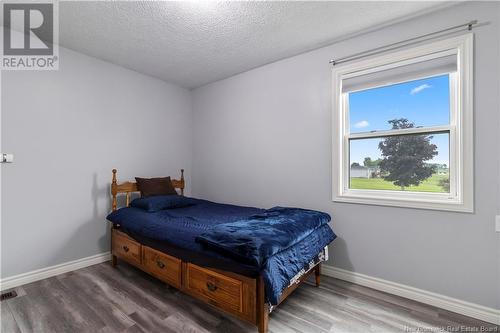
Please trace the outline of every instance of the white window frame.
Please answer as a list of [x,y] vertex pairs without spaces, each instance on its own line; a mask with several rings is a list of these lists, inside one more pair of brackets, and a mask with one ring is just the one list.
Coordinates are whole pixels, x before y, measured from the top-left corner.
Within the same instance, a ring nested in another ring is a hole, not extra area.
[[[332,125],[333,153],[332,157],[333,187],[333,202],[343,202],[439,210],[465,212],[473,212],[474,197],[473,182],[473,33],[462,35],[367,59],[334,66],[332,71],[333,85],[333,110]],[[457,73],[450,75],[450,125],[394,130],[358,133],[349,133],[348,94],[342,92],[342,81],[346,79],[400,66],[451,54],[457,54]],[[404,191],[349,189],[349,139],[360,138],[378,137],[401,134],[403,130],[407,134],[449,132],[450,152],[450,193],[431,193]]]

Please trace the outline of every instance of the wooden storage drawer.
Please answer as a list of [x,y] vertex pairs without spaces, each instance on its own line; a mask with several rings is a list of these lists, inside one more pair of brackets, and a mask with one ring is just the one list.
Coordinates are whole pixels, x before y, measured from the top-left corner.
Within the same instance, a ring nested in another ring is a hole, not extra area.
[[112,250],[113,254],[133,264],[141,264],[141,245],[137,242],[125,234],[113,228],[112,233]]
[[146,270],[152,275],[163,281],[164,281],[175,287],[180,288],[181,286],[181,260],[171,256],[165,254],[161,252],[145,246],[143,246],[143,265]]
[[243,282],[239,280],[232,278],[204,268],[188,263],[186,267],[186,273],[185,288],[190,292],[203,298],[207,301],[225,310],[230,310],[239,312],[243,312]]

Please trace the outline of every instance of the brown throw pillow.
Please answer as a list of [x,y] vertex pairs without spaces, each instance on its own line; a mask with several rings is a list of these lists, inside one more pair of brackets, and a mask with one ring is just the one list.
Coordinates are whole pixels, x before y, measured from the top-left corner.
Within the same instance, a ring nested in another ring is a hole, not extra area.
[[178,194],[172,184],[170,177],[154,178],[143,178],[135,177],[137,184],[138,189],[141,193],[141,197],[147,197],[161,195],[176,195]]

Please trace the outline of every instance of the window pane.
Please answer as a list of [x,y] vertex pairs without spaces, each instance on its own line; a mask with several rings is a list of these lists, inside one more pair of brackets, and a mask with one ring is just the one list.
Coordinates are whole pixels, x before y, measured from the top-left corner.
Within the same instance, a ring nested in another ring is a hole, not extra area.
[[424,126],[449,125],[450,112],[449,75],[442,75],[424,79],[411,81],[382,87],[348,93],[349,105],[350,133],[355,133],[379,130],[388,130],[392,128],[391,120],[405,118],[415,127]]
[[386,190],[420,192],[434,192],[449,193],[449,133],[427,135],[406,135],[365,139],[350,139],[350,158],[349,189]]

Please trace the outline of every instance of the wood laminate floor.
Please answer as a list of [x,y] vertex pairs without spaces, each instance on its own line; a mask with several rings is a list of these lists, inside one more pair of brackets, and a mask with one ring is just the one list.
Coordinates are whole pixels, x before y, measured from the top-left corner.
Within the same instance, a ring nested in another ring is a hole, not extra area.
[[[28,332],[87,332],[100,333],[123,332],[131,333],[152,332],[228,332],[232,333],[257,332],[256,328],[224,314],[174,289],[127,264],[120,262],[115,270],[108,262],[15,288],[19,295],[15,298],[1,302],[1,333]],[[500,332],[500,327],[399,297],[328,277],[322,277],[322,284],[318,289],[311,284],[303,284],[270,315],[269,331],[274,333],[299,332],[471,332]]]

